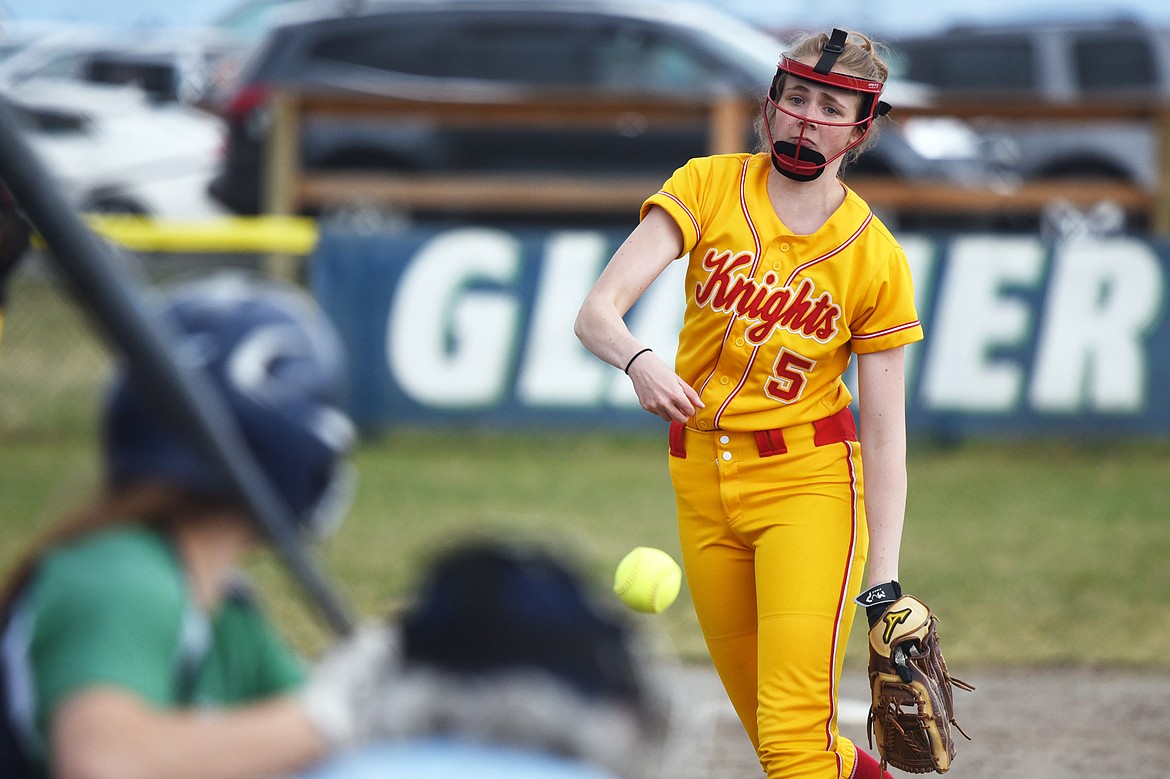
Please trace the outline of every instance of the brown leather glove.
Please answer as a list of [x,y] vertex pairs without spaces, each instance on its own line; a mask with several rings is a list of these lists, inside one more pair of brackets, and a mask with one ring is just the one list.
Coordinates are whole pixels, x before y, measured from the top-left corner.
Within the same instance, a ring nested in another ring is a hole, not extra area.
[[887,764],[910,773],[947,772],[955,755],[955,748],[951,726],[970,739],[954,720],[952,686],[971,692],[973,686],[950,676],[940,648],[936,618],[927,606],[908,594],[889,604],[869,632],[869,675],[872,697],[868,726],[871,749],[876,744],[884,770]]

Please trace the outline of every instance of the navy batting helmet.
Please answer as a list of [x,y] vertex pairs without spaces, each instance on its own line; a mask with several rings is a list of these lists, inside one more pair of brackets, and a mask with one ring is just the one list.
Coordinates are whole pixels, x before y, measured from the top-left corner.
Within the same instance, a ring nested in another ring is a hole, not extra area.
[[[334,328],[309,297],[294,288],[230,273],[178,286],[163,297],[160,315],[171,324],[178,339],[178,358],[206,375],[237,423],[244,442],[300,527],[321,535],[339,520],[347,506],[351,490],[344,458],[354,440],[353,424],[341,409],[345,369],[342,345]],[[105,409],[104,438],[107,478],[113,487],[145,479],[167,482],[212,499],[230,499],[235,495],[223,472],[192,446],[136,383],[124,366],[116,378]]]

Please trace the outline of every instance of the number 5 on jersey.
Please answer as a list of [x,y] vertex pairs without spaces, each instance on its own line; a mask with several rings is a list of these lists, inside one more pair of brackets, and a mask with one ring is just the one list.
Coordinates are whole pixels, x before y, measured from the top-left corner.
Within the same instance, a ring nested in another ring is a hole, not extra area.
[[772,375],[765,382],[764,389],[768,396],[782,403],[791,403],[799,398],[807,381],[807,374],[815,367],[816,362],[791,351],[782,348],[773,366]]

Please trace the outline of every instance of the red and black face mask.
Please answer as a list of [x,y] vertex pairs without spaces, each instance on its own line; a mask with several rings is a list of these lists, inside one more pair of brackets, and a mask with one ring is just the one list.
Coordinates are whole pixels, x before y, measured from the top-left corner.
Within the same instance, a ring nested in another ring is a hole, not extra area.
[[[766,123],[773,165],[779,173],[793,180],[810,181],[820,176],[826,166],[863,142],[875,119],[888,113],[891,106],[879,99],[884,87],[882,82],[846,75],[832,70],[845,45],[847,34],[844,30],[834,29],[817,64],[812,67],[783,55],[766,99],[776,111],[803,121],[797,141],[774,141],[770,121]],[[853,121],[832,122],[821,120],[813,121],[782,106],[780,100],[785,81],[791,78],[860,94],[862,99],[860,117]],[[820,152],[805,145],[805,131],[810,123],[836,127],[863,127],[863,132],[858,138],[828,160]]]

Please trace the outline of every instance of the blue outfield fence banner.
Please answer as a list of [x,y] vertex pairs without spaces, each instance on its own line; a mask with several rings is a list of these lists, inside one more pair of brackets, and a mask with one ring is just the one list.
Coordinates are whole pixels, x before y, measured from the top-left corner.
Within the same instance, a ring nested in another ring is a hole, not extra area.
[[[571,330],[579,305],[628,229],[499,228],[488,226],[415,226],[396,232],[352,233],[324,226],[309,267],[312,289],[346,338],[352,361],[351,411],[362,426],[373,429],[403,424],[460,424],[480,426],[661,427],[664,423],[641,410],[626,376],[587,353]],[[1170,354],[1165,299],[1170,271],[1170,244],[1125,236],[1051,244],[1029,235],[903,235],[926,339],[908,349],[908,424],[912,434],[935,437],[1068,435],[1125,436],[1170,434]],[[683,262],[674,262],[626,316],[632,332],[661,355],[673,355],[683,314]]]

